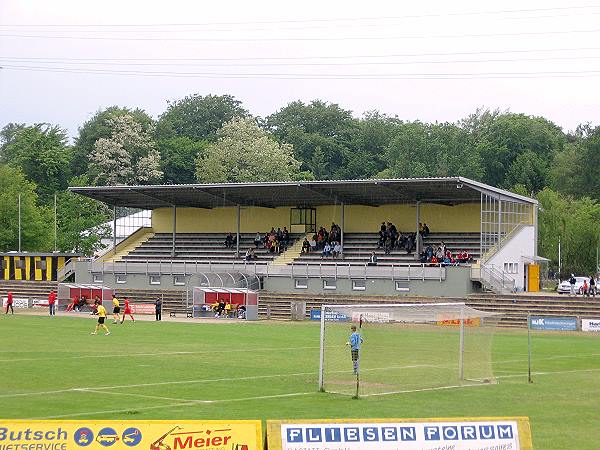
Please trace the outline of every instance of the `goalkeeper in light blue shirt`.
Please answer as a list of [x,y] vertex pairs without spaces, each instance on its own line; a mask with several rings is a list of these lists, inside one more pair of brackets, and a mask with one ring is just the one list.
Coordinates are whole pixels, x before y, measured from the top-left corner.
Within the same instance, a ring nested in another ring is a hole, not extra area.
[[350,336],[349,341],[345,344],[351,347],[351,358],[352,358],[354,374],[358,376],[359,370],[359,352],[361,344],[365,341],[357,331],[356,325],[352,325],[351,328],[352,333]]

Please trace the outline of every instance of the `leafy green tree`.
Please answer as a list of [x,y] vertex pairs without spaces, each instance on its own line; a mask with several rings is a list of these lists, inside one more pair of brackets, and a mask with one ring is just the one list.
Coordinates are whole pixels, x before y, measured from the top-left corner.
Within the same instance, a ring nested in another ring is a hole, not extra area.
[[167,110],[159,117],[156,130],[156,136],[159,141],[179,137],[187,137],[194,141],[200,141],[205,140],[214,141],[216,137],[216,132],[227,122],[236,117],[245,117],[249,115],[248,111],[243,108],[241,102],[229,95],[216,96],[212,95],[205,96],[191,95],[179,100],[169,102]]
[[161,156],[161,169],[164,174],[163,180],[167,184],[187,184],[196,182],[196,169],[195,165],[197,158],[204,154],[204,151],[209,142],[205,141],[195,141],[186,136],[179,136],[158,141],[157,146]]
[[317,179],[333,179],[356,178],[355,174],[349,172],[348,158],[356,151],[352,146],[352,141],[358,129],[358,120],[353,118],[351,112],[343,109],[336,104],[331,104],[318,100],[313,100],[309,105],[299,101],[293,102],[268,117],[265,124],[266,128],[274,134],[280,142],[287,142],[293,145],[295,158],[303,163],[302,169],[313,171]]
[[[111,227],[105,223],[111,219],[111,212],[108,206],[89,198],[66,191],[57,194],[57,246],[60,251],[74,251],[90,257],[103,246],[100,239],[111,236]],[[74,186],[89,186],[89,180],[84,176],[71,179],[69,185]]]
[[21,169],[27,179],[33,182],[40,197],[40,201],[45,204],[49,204],[53,199],[54,193],[66,188],[69,177],[69,166],[71,155],[71,149],[67,145],[68,138],[66,132],[59,127],[46,124],[37,124],[33,126],[21,127],[12,135],[9,142],[2,150],[2,162]]
[[0,163],[0,247],[4,252],[18,250],[18,212],[19,194],[21,206],[21,251],[48,251],[52,250],[51,227],[51,210],[37,206],[37,196],[35,184],[27,180],[20,169]]
[[515,160],[511,165],[506,176],[505,185],[509,188],[516,185],[519,185],[525,188],[529,195],[543,189],[546,185],[548,176],[549,166],[548,160],[544,158],[540,155],[528,150],[518,155]]
[[25,128],[26,128],[26,124],[22,123],[10,123],[4,126],[0,132],[0,154],[4,154],[4,147],[12,143],[17,133]]
[[94,116],[84,123],[79,129],[79,133],[75,141],[71,163],[71,173],[75,176],[86,174],[88,171],[89,158],[93,151],[96,141],[101,138],[109,138],[113,130],[109,121],[118,116],[129,115],[146,131],[153,129],[154,123],[153,119],[144,111],[140,109],[131,109],[124,107],[112,106],[102,110],[97,111]]
[[197,178],[199,182],[207,183],[212,182],[287,181],[304,177],[300,172],[300,162],[295,160],[293,156],[293,147],[289,144],[280,144],[264,130],[258,127],[256,121],[250,118],[242,119],[238,118],[227,122],[217,134],[217,141],[209,145],[197,161]]
[[477,149],[468,133],[454,124],[426,124],[419,122],[412,122],[398,125],[397,130],[386,151],[386,156],[388,167],[378,176],[391,177],[424,177],[463,176],[477,180],[481,178],[483,173],[481,162]]
[[[491,112],[487,110],[478,110],[475,114],[470,116],[461,123],[462,128],[468,131],[474,139],[482,159],[483,166],[485,171],[483,181],[494,186],[503,186],[510,187],[510,182],[507,177],[512,165],[520,154],[530,152],[537,155],[544,160],[552,160],[557,152],[562,150],[566,141],[566,137],[560,128],[543,117],[535,117],[522,114]],[[519,166],[513,167],[511,178],[523,181],[527,174],[517,174]],[[527,169],[532,176],[536,177],[540,174],[540,170],[530,170],[533,159],[529,156]],[[527,181],[525,185],[540,185],[536,179]],[[543,181],[542,186],[547,185],[547,180]],[[547,175],[547,171],[543,171]]]
[[101,138],[96,141],[93,152],[90,157],[90,172],[93,176],[94,183],[102,185],[131,184],[147,184],[160,181],[163,174],[160,168],[160,154],[156,149],[152,134],[152,129],[144,130],[142,126],[137,122],[133,116],[125,115],[112,117],[108,122],[112,129],[110,138]]
[[541,209],[539,216],[539,254],[552,260],[552,268],[558,268],[558,241],[561,240],[563,275],[572,273],[585,275],[596,272],[596,249],[600,242],[600,204],[594,200],[587,197],[577,199],[545,188],[537,194]]

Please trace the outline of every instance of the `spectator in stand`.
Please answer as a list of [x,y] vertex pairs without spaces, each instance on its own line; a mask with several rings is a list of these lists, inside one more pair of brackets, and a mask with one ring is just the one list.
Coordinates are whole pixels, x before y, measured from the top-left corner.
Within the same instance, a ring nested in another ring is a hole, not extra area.
[[290,242],[290,237],[289,232],[285,226],[282,232],[282,240],[283,244],[287,249],[287,245],[288,247]]
[[377,257],[374,251],[372,251],[370,256],[368,264],[368,266],[377,266]]
[[7,297],[6,310],[5,314],[8,314],[9,308],[11,312],[14,316],[14,309],[13,305],[14,301],[13,300],[13,296],[12,292],[9,291],[7,294]]
[[309,242],[310,246],[312,251],[317,250],[318,246],[317,241],[318,236],[316,233]]
[[390,254],[393,246],[393,241],[391,235],[392,234],[386,233],[386,239],[384,245],[384,252],[386,255]]
[[323,249],[322,256],[323,258],[331,256],[331,247],[329,243],[330,242],[325,242]]
[[431,265],[437,265],[439,262],[438,257],[437,259],[436,255],[433,255],[430,261]]
[[253,248],[248,248],[248,249],[245,254],[245,261],[249,261],[256,260],[257,258]]
[[434,251],[431,245],[428,245],[425,250],[426,257],[426,261],[430,261],[433,256]]
[[305,236],[302,246],[301,253],[305,253],[307,254],[310,252],[311,246],[309,242]]
[[441,246],[438,246],[437,250],[436,251],[435,256],[438,261],[443,260],[444,256],[444,251]]
[[387,232],[384,226],[382,230],[381,228],[378,234],[379,238],[378,239],[378,248],[380,248],[384,247],[387,236]]
[[257,248],[258,249],[262,242],[262,238],[259,232],[257,232],[254,239],[255,248]]
[[430,233],[429,227],[428,227],[426,223],[424,223],[423,226],[423,231],[422,233],[423,237],[427,237]]
[[234,245],[234,239],[232,233],[228,233],[226,236],[224,243],[225,247],[230,248]]
[[589,287],[588,284],[587,279],[584,279],[584,282],[582,288],[582,294],[586,296],[589,296],[588,291]]
[[392,245],[392,249],[396,247],[397,242],[399,235],[398,231],[396,227],[393,223],[389,222],[388,223],[388,232],[391,237]]
[[335,240],[332,251],[333,258],[336,258],[340,256],[342,251],[340,242],[336,241]]
[[447,247],[444,241],[441,241],[441,242],[440,246],[442,251],[442,255],[445,255],[446,253]]
[[55,316],[56,298],[56,293],[52,290],[49,295],[48,299],[49,311],[49,315],[51,316]]

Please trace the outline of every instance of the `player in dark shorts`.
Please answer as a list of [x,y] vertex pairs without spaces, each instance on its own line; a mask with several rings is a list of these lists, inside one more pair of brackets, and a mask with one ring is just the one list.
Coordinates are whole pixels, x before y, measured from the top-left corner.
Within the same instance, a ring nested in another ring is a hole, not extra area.
[[118,298],[114,295],[112,296],[113,308],[113,319],[114,319],[113,323],[120,323],[120,317],[119,319],[120,309],[120,304]]

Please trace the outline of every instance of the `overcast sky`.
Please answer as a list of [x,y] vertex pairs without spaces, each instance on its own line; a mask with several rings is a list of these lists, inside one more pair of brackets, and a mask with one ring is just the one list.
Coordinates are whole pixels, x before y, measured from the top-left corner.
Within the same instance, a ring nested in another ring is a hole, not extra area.
[[294,100],[321,99],[336,103],[358,115],[373,109],[407,120],[456,121],[482,106],[547,117],[567,131],[584,122],[600,123],[600,4],[599,0],[474,2],[464,1],[393,2],[389,1],[249,1],[59,0],[0,0],[0,117],[0,127],[10,122],[47,122],[60,125],[75,137],[78,127],[99,109],[114,105],[142,108],[156,118],[165,110],[168,102],[192,94],[232,94],[255,115],[266,116]]

